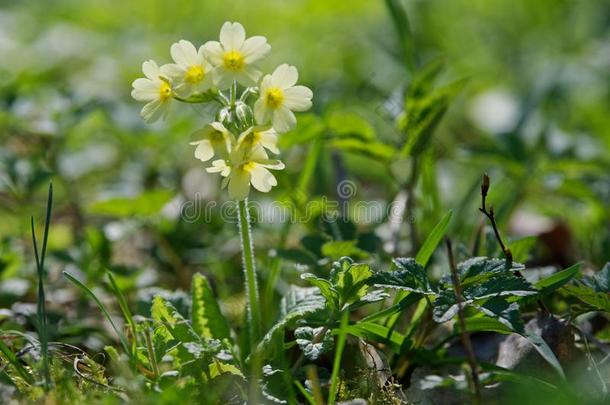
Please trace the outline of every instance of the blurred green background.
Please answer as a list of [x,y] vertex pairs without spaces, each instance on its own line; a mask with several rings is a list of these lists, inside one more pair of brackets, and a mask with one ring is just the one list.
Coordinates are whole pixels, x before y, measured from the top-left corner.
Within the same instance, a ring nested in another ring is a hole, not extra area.
[[[480,222],[478,189],[481,173],[488,172],[492,178],[492,196],[502,226],[511,237],[536,236],[541,243],[531,259],[537,264],[567,264],[582,259],[596,269],[610,258],[610,2],[599,0],[445,0],[391,1],[373,0],[211,1],[26,0],[0,2],[0,306],[28,312],[14,303],[34,302],[34,266],[29,225],[30,215],[35,215],[41,233],[48,180],[53,180],[56,194],[48,260],[50,300],[57,306],[73,303],[76,293],[69,293],[60,271],[68,270],[95,285],[107,267],[116,272],[123,287],[145,297],[156,288],[188,288],[191,274],[199,270],[210,276],[228,311],[240,316],[243,301],[238,238],[235,225],[223,221],[218,211],[208,220],[186,221],[179,210],[188,202],[226,201],[217,178],[207,175],[188,144],[191,133],[210,118],[205,109],[176,106],[167,121],[147,126],[139,117],[140,104],[130,98],[131,82],[140,75],[141,62],[148,59],[167,64],[170,44],[184,38],[198,45],[217,36],[223,21],[241,21],[249,35],[266,35],[273,51],[261,66],[267,73],[282,62],[298,66],[301,82],[314,90],[314,109],[299,116],[299,127],[281,139],[286,170],[279,174],[279,186],[270,194],[253,193],[252,199],[265,204],[298,196],[304,201],[337,197],[336,184],[345,178],[358,186],[352,200],[377,201],[386,206],[400,196],[411,167],[408,160],[393,157],[408,137],[397,125],[404,107],[404,94],[415,73],[431,63],[443,61],[439,84],[465,78],[466,85],[452,102],[429,147],[417,158],[422,164],[421,178],[414,187],[415,205],[411,213],[420,241],[449,208],[454,208],[452,237],[468,246]],[[274,256],[282,255],[282,278],[270,287],[282,291],[282,280],[295,279],[311,251],[304,252],[300,238],[321,228],[318,221],[290,226],[268,220],[255,225],[255,238],[261,276],[267,280]],[[373,223],[352,223],[345,232],[370,254],[380,258],[392,253],[392,226],[383,218]],[[411,254],[407,223],[398,230],[398,254]],[[409,25],[390,11],[397,4],[406,4]],[[66,340],[78,333],[59,323],[55,332]]]

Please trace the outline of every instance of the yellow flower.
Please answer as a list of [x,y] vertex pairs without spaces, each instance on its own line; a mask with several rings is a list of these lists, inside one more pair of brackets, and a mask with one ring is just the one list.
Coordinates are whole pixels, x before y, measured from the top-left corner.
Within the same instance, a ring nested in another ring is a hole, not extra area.
[[196,146],[195,153],[195,158],[204,162],[208,161],[216,154],[226,159],[231,149],[231,143],[234,138],[232,134],[219,122],[214,122],[207,125],[202,129],[194,133],[192,136],[200,139],[189,144]]
[[242,133],[237,140],[237,148],[240,148],[244,150],[253,148],[257,145],[260,145],[274,154],[279,154],[280,152],[277,146],[277,134],[274,129],[267,126],[257,126],[255,127],[251,127]]
[[270,191],[272,187],[277,185],[277,180],[268,169],[279,170],[284,169],[284,165],[281,161],[269,159],[262,146],[258,145],[246,150],[238,148],[232,152],[229,160],[217,160],[212,163],[212,167],[205,169],[211,173],[218,172],[224,177],[223,188],[228,184],[229,197],[236,200],[242,200],[248,197],[250,190],[250,184],[259,191],[264,192]]
[[260,36],[256,36],[246,39],[246,34],[242,25],[238,23],[225,22],[222,27],[220,33],[220,42],[216,41],[209,41],[203,45],[204,55],[211,62],[214,67],[214,79],[217,86],[222,89],[226,89],[230,87],[235,79],[244,86],[255,86],[261,74],[261,72],[255,67],[255,63],[267,55],[271,48],[267,43],[266,37]]
[[143,63],[142,70],[146,77],[136,79],[132,84],[133,89],[131,93],[132,97],[138,101],[144,101],[149,102],[141,109],[141,115],[146,122],[153,122],[166,116],[173,96],[172,82],[167,72],[167,65],[160,67],[152,60],[148,60]]
[[298,79],[298,73],[296,67],[283,64],[276,68],[273,74],[264,76],[261,84],[259,98],[254,105],[254,113],[256,121],[260,124],[265,124],[271,121],[274,129],[281,134],[294,128],[296,124],[296,118],[293,111],[306,111],[311,107],[313,94],[311,90],[304,86],[295,86]]
[[165,70],[171,77],[175,85],[174,90],[180,97],[187,97],[196,92],[203,92],[209,89],[213,85],[212,74],[212,67],[205,59],[203,53],[203,45],[198,51],[191,42],[185,40],[181,40],[171,45],[170,52],[175,64],[169,64],[165,66]]

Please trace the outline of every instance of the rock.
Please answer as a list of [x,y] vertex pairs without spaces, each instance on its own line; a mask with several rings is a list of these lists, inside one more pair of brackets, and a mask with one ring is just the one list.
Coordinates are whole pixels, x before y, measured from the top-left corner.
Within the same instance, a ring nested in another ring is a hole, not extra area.
[[[560,362],[566,364],[574,357],[575,350],[574,343],[574,336],[571,328],[566,322],[548,314],[539,313],[537,317],[531,320],[526,324],[525,328],[527,332],[533,333],[541,336],[553,351]],[[498,366],[515,370],[522,370],[543,369],[547,367],[545,360],[541,357],[530,342],[519,334],[511,334],[500,344],[498,356],[496,363]]]

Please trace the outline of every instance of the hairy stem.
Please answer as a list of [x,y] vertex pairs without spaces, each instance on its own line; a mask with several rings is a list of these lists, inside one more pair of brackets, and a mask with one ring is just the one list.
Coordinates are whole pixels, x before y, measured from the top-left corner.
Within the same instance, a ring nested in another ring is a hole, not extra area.
[[248,306],[248,318],[250,333],[250,349],[253,353],[260,338],[261,319],[259,299],[253,248],[249,212],[247,206],[247,199],[238,201],[238,223],[242,249],[243,268],[245,277]]
[[476,359],[469,334],[466,330],[464,311],[464,301],[458,273],[453,254],[451,241],[447,238],[446,241],[448,256],[451,272],[451,276],[455,294],[458,305],[458,316],[460,327],[460,334],[463,346],[466,352],[467,358],[470,368],[474,394],[473,403],[476,404],[481,404],[481,392]]

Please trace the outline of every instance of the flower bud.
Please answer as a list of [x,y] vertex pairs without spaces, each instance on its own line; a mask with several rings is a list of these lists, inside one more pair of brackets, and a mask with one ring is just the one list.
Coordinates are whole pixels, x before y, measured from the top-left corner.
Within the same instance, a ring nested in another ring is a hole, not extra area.
[[219,122],[225,125],[227,125],[232,121],[231,118],[231,111],[230,107],[224,107],[217,112],[216,116],[215,121]]
[[237,119],[242,126],[248,127],[253,125],[253,112],[251,108],[244,102],[238,101],[235,106],[235,111]]

